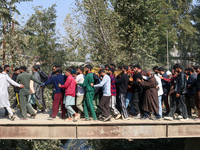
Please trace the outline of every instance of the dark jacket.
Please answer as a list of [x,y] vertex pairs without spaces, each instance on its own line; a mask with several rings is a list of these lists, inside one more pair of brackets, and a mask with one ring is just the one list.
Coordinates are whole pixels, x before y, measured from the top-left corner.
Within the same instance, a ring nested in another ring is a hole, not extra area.
[[187,82],[185,73],[183,71],[177,75],[177,77],[175,87],[175,92],[180,94],[183,95],[187,93]]
[[187,92],[187,96],[194,96],[196,91],[196,84],[197,76],[194,74],[193,74],[188,78],[187,85],[192,85],[186,89],[189,90]]
[[[12,80],[16,81],[17,80],[17,76],[18,76],[15,72],[12,77]],[[12,88],[14,88],[14,92],[17,93],[19,93],[20,89],[15,87]]]
[[197,75],[196,86],[196,91],[200,91],[200,74]]
[[137,79],[138,77],[141,81],[142,80],[142,76],[141,73],[136,73],[138,74],[134,74],[133,77],[133,81],[130,82],[134,85],[132,87],[134,90],[134,92],[141,92],[141,86],[140,88],[138,81],[137,83]]
[[[164,80],[162,78],[161,83],[162,81],[163,90],[164,94],[167,94],[169,92],[170,88],[170,84]],[[168,75],[165,73],[161,76],[168,79]]]
[[127,92],[127,88],[129,80],[129,76],[127,74],[123,74],[119,79],[115,78],[115,83],[118,84],[119,88],[120,89],[118,89],[120,94],[125,94],[125,96]]

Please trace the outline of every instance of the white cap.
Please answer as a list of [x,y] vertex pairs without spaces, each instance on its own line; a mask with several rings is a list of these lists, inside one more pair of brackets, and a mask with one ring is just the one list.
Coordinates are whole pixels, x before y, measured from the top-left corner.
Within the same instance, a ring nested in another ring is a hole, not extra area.
[[168,76],[173,74],[169,71],[166,72],[166,73]]

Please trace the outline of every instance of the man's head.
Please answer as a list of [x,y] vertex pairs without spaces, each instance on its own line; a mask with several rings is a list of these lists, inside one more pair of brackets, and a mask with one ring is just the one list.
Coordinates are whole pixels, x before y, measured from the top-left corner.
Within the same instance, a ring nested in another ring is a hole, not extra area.
[[115,70],[112,68],[110,68],[108,72],[108,74],[112,75],[113,73],[114,75]]
[[191,66],[191,67],[194,71],[195,72],[196,72],[197,66]]
[[166,72],[164,72],[164,68],[162,67],[161,66],[158,70],[161,75],[162,75]]
[[154,76],[154,72],[150,70],[150,71],[147,72],[148,77],[150,78]]
[[137,64],[135,65],[134,66],[134,72],[137,73],[138,73],[138,72],[140,68],[141,67]]
[[55,74],[57,70],[57,66],[53,66],[53,69],[52,69]]
[[188,75],[192,75],[194,72],[195,71],[191,68],[188,68]]
[[119,66],[118,69],[118,71],[122,71],[122,66]]
[[108,64],[106,65],[105,66],[105,70],[108,71],[110,67]]
[[32,67],[32,71],[35,72],[39,71],[39,67],[40,69],[39,65],[35,65]]
[[166,73],[169,78],[173,77],[172,76],[172,73],[169,71],[166,72]]
[[123,66],[123,69],[124,73],[128,71],[128,66]]
[[154,69],[153,70],[155,74],[158,74],[159,73],[158,68],[159,70],[158,66],[156,66],[152,68]]
[[21,66],[20,69],[21,74],[22,73],[27,71],[27,70],[26,66]]
[[100,69],[99,72],[98,72],[101,77],[104,77],[106,74],[104,69]]
[[86,73],[90,72],[92,70],[92,66],[90,65],[86,65],[85,68]]
[[10,70],[10,66],[9,65],[6,65],[4,66],[4,70],[7,74]]
[[111,68],[115,69],[116,67],[116,65],[114,64],[110,64],[110,68]]
[[101,69],[105,69],[105,66],[101,64],[100,66],[99,64],[99,71]]
[[57,76],[58,74],[62,74],[62,69],[60,68],[59,67],[56,71]]
[[84,70],[84,68],[83,67],[79,67],[77,71],[77,74],[83,74]]
[[196,66],[196,72],[199,73],[200,73],[200,66]]
[[16,75],[20,74],[20,69],[19,68],[15,68],[14,70],[15,74],[18,74]]
[[3,71],[3,69],[0,65],[0,73],[4,72]]
[[182,68],[180,64],[175,64],[173,67],[174,71],[178,73],[182,72]]
[[71,73],[74,78],[76,75],[76,70],[71,70]]
[[66,69],[65,74],[67,76],[71,75],[71,69]]
[[74,66],[70,66],[69,69],[74,70],[75,70],[75,67]]
[[128,69],[130,72],[134,70],[132,65],[130,65],[129,64]]

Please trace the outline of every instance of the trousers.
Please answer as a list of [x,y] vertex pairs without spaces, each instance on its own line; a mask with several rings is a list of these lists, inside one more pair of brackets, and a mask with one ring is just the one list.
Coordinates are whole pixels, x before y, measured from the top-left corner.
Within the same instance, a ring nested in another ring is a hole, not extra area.
[[185,96],[185,100],[188,114],[188,116],[192,117],[190,116],[192,116],[191,111],[191,109],[194,109],[196,113],[197,111],[198,113],[198,111],[194,103],[194,96]]
[[119,113],[119,112],[116,108],[116,96],[111,96],[110,99],[110,105],[111,111],[112,111],[114,115],[118,115]]
[[63,103],[64,93],[55,93],[54,96],[53,104],[52,111],[52,118],[54,118],[58,115],[57,114],[59,107],[59,103],[61,106],[62,117],[63,119],[67,116],[65,116],[66,112],[66,109],[64,104]]
[[172,100],[172,105],[170,109],[169,116],[172,117],[173,117],[175,113],[178,106],[179,104],[179,107],[182,111],[183,118],[186,119],[188,117],[186,105],[185,100],[185,95],[180,95],[177,99],[177,97],[173,99]]
[[139,104],[141,97],[141,92],[136,92],[134,93],[133,102],[133,106],[135,110],[135,113],[138,114],[140,113],[140,109]]
[[90,111],[93,118],[93,120],[97,120],[97,119],[94,107],[93,100],[95,93],[93,92],[86,92],[86,96],[83,103],[84,109],[84,115],[86,119],[89,119],[89,115],[88,110]]
[[99,104],[103,117],[104,115],[107,119],[110,115],[110,109],[109,105],[110,101],[110,96],[102,96],[102,97],[100,101],[100,106]]
[[198,113],[198,118],[200,118],[200,91],[197,91],[195,94],[195,99],[194,100],[196,101],[194,101],[197,108],[199,112]]
[[77,109],[78,107],[78,113],[80,114],[84,112],[83,105],[84,95],[77,95],[76,104]]
[[124,117],[124,118],[128,118],[129,116],[126,106],[126,102],[125,95],[124,93],[119,93],[118,96],[120,101],[121,113]]

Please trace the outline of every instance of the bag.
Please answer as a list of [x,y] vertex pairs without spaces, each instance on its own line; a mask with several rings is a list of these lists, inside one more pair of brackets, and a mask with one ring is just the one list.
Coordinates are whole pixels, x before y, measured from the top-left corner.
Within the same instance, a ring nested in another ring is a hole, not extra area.
[[48,80],[48,76],[41,70],[39,70],[38,73],[39,73],[41,78],[41,82],[43,82],[43,83],[47,81]]

